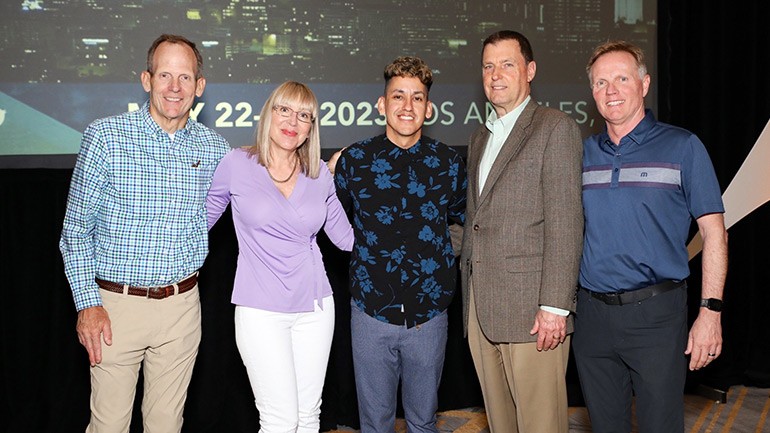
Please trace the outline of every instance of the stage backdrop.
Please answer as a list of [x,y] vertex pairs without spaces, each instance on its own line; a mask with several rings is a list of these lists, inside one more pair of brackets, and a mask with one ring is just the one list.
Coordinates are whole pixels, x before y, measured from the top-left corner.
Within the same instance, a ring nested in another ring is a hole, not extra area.
[[[544,102],[549,72],[574,70],[576,90],[581,85],[583,57],[569,53],[583,39],[605,40],[621,29],[631,29],[628,38],[660,54],[652,83],[659,83],[658,119],[692,130],[706,143],[724,191],[744,165],[770,116],[769,47],[770,1],[718,2],[705,7],[701,0],[641,2],[643,18],[638,25],[610,24],[629,3],[603,1],[535,2],[525,0],[487,4],[487,20],[472,24],[459,20],[456,31],[476,34],[464,54],[472,71],[466,85],[478,94],[477,104],[482,104],[477,65],[481,40],[488,33],[505,27],[523,30],[534,42],[539,67],[535,90]],[[205,31],[194,13],[180,15],[177,10],[231,2],[194,0],[176,3],[165,0],[2,0],[0,10],[0,149],[7,154],[16,133],[30,150],[40,143],[77,140],[84,125],[94,118],[120,112],[145,99],[137,82],[147,45],[160,31],[181,32],[198,41],[229,37],[227,31]],[[0,431],[12,433],[43,432],[59,433],[82,432],[88,421],[88,363],[74,332],[76,315],[57,246],[71,169],[4,169],[0,173],[0,273],[3,277],[3,309],[0,319]],[[237,247],[230,220],[226,215],[212,231],[211,248],[202,283],[204,335],[185,411],[185,433],[254,431],[257,417],[245,372],[234,345],[230,294]],[[726,388],[734,384],[770,387],[770,329],[767,325],[770,272],[768,264],[770,207],[766,203],[730,228],[730,262],[723,317],[725,343],[723,355],[709,367],[688,376],[688,381]],[[408,22],[420,21],[427,35],[434,30],[421,6],[397,3],[400,19],[388,21],[386,11],[396,9],[391,2],[325,1],[329,7],[356,9],[347,21],[375,20],[381,24],[370,32],[380,45],[365,54],[382,58],[364,60],[358,50],[345,56],[360,59],[357,66],[333,67],[339,78],[325,81],[302,75],[300,67],[285,68],[277,78],[261,82],[228,81],[207,70],[213,86],[244,86],[237,99],[224,101],[210,93],[213,123],[226,109],[215,110],[218,102],[229,102],[235,116],[238,101],[249,101],[253,113],[261,104],[248,90],[294,78],[309,81],[312,87],[337,84],[344,89],[368,81],[377,91],[349,102],[373,101],[381,89],[380,69],[395,56],[407,53],[400,39]],[[331,253],[325,256],[338,303],[338,319],[322,407],[323,430],[338,424],[356,425],[357,419],[346,315],[345,254]],[[480,404],[480,396],[455,303],[450,308],[450,337],[440,398],[442,410]],[[118,79],[106,75],[88,80],[48,76],[57,68],[71,70],[75,42],[106,37],[120,46],[110,58],[130,62],[115,69],[131,76]],[[0,158],[6,168],[12,162],[29,167],[39,163],[70,167],[73,158],[29,151]],[[579,27],[600,14],[602,24],[591,31],[554,35],[555,11],[576,19]],[[65,112],[100,106],[116,99],[115,107],[82,114],[68,135],[61,120],[46,113],[53,107]],[[124,29],[114,23],[135,13],[139,9],[153,9],[135,24],[153,23],[115,39]],[[696,306],[700,276],[700,254],[692,260],[691,299]],[[34,107],[19,96],[23,87],[37,88],[40,100]],[[260,4],[241,0],[221,15],[222,24],[234,18],[230,11]],[[54,88],[94,84],[93,90],[58,95]],[[277,0],[261,4],[264,10],[291,10],[291,4]],[[349,142],[370,134],[368,126],[352,127]],[[463,3],[427,2],[439,14]],[[229,62],[236,73],[247,69],[232,61],[206,59],[211,68]],[[468,135],[440,136],[452,145],[464,145]],[[272,71],[281,65],[272,54],[260,66]],[[543,44],[559,39],[566,49],[548,52]],[[458,84],[437,73],[436,100],[440,86]],[[440,58],[413,49],[440,70]],[[116,89],[127,84],[135,96],[121,96]],[[91,97],[101,83],[114,89]],[[36,115],[30,125],[15,119],[17,107],[22,119]],[[545,18],[542,24],[532,24],[532,11]],[[658,22],[646,14],[658,6]],[[580,100],[592,105],[586,87]],[[39,53],[48,43],[55,47],[45,55]],[[464,2],[469,9],[479,9],[478,3]],[[657,29],[658,45],[649,43]],[[134,423],[131,432],[141,432],[141,426]],[[306,3],[296,8],[320,8]],[[424,41],[414,32],[410,40]],[[321,19],[316,9],[309,16]],[[239,127],[250,137],[249,127]],[[5,92],[16,87],[18,95]],[[431,132],[440,137],[436,124]]]
[[[453,146],[465,146],[470,132],[485,120],[490,109],[481,90],[480,50],[483,39],[495,30],[508,29],[519,30],[531,39],[538,67],[533,91],[538,101],[571,114],[587,134],[602,125],[593,106],[584,67],[592,47],[609,38],[625,38],[640,44],[648,54],[650,71],[655,74],[657,22],[656,0],[539,0],[421,0],[335,0],[325,1],[251,0],[7,0],[0,8],[0,167],[72,167],[84,127],[94,119],[136,109],[147,99],[139,83],[139,75],[146,67],[146,50],[161,32],[183,34],[198,44],[204,58],[204,74],[209,82],[204,94],[195,104],[191,115],[224,135],[234,147],[250,144],[261,108],[271,90],[288,78],[309,83],[319,98],[322,147],[332,150],[383,131],[384,118],[378,114],[374,103],[383,90],[383,67],[399,55],[417,55],[426,60],[435,73],[431,96],[435,115],[427,121],[426,133]],[[647,103],[656,107],[655,85]]]

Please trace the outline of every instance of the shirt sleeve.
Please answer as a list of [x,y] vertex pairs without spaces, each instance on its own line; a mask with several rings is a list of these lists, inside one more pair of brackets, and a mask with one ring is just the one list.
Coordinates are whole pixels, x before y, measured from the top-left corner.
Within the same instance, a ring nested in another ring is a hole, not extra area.
[[70,285],[77,310],[102,305],[100,293],[95,281],[95,233],[99,206],[103,203],[105,189],[108,182],[108,163],[106,146],[99,130],[92,124],[86,130],[81,141],[81,149],[73,173],[59,247],[62,254],[66,275]]
[[208,228],[210,230],[220,217],[227,207],[231,200],[230,183],[232,176],[232,161],[235,151],[232,151],[224,157],[216,168],[206,200],[206,205]]
[[331,241],[340,249],[346,251],[351,251],[354,241],[354,236],[352,227],[338,197],[332,176],[325,164],[321,164],[321,174],[318,179],[328,184],[326,204],[327,214],[324,230]]
[[725,213],[721,191],[712,162],[704,145],[696,135],[692,134],[688,139],[689,153],[684,159],[683,164],[684,168],[683,185],[689,210],[694,219],[710,213]]

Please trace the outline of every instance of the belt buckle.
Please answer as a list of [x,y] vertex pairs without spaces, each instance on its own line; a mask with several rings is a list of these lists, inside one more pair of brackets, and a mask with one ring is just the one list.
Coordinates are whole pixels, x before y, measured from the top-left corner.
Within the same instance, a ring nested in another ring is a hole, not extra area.
[[615,305],[622,306],[623,304],[621,296],[622,292],[617,292],[613,293],[605,293],[604,295],[608,301],[608,305]]
[[[151,299],[164,299],[169,296],[167,289],[168,286],[156,286],[152,287],[147,287],[146,298]],[[156,295],[151,297],[151,293]]]

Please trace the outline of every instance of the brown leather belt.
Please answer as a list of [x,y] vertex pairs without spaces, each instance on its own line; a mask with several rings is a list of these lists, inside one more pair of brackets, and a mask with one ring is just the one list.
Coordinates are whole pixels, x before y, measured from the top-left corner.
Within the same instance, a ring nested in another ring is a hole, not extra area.
[[[105,290],[121,294],[125,292],[129,295],[144,297],[151,299],[163,299],[175,294],[175,289],[174,285],[151,287],[144,287],[128,286],[126,291],[124,285],[100,279],[95,277],[96,284],[101,288]],[[197,272],[191,276],[177,283],[178,290],[176,293],[181,294],[187,292],[196,286],[198,274]]]

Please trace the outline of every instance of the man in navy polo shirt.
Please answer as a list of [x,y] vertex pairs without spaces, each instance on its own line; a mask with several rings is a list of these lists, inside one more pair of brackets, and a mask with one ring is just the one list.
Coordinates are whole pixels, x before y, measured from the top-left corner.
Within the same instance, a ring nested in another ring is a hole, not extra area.
[[[636,395],[636,410],[640,432],[682,432],[684,428],[683,394],[688,354],[690,371],[703,368],[719,356],[722,346],[720,310],[727,265],[727,242],[720,189],[711,162],[702,142],[692,132],[656,121],[652,113],[643,106],[650,83],[641,49],[626,42],[616,41],[603,44],[596,48],[587,66],[587,73],[598,110],[606,122],[606,131],[588,138],[584,142],[583,173],[583,201],[585,216],[585,236],[580,275],[573,347],[581,383],[594,432],[630,432],[632,395]],[[692,219],[696,220],[703,239],[701,306],[698,316],[688,334],[685,279],[689,274],[687,240]]]

